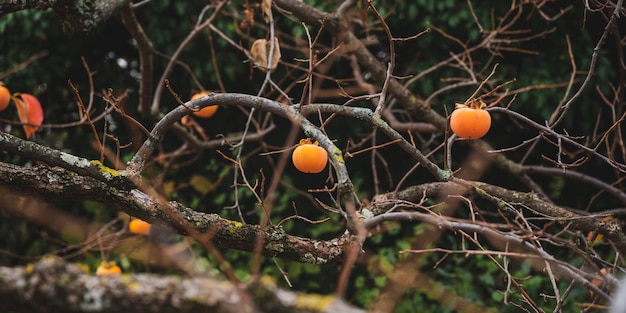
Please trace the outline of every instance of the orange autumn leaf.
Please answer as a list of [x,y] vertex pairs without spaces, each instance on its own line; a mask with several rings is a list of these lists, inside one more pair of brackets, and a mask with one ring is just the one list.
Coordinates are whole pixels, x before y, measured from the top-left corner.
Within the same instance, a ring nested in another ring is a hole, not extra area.
[[43,120],[43,110],[40,103],[37,98],[30,94],[22,93],[16,93],[13,98],[14,102],[15,102],[20,122],[24,124],[23,126],[26,136],[26,138],[30,138],[39,128]]

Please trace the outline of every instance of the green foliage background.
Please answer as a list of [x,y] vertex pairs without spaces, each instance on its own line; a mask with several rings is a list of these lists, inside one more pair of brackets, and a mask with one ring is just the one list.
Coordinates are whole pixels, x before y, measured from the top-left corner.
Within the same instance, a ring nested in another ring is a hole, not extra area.
[[[44,107],[46,124],[66,123],[77,119],[76,99],[67,82],[71,80],[85,98],[89,89],[82,57],[94,73],[95,92],[109,88],[116,90],[130,89],[128,109],[136,114],[138,55],[133,43],[117,16],[91,34],[64,34],[59,19],[52,11],[26,10],[0,17],[0,70],[11,68],[35,53],[46,50],[49,55],[3,80],[12,92],[27,92],[38,96]],[[518,49],[539,52],[530,54],[508,51],[492,60],[488,51],[474,55],[476,66],[490,68],[490,64],[500,63],[496,76],[501,82],[515,78],[513,86],[546,85],[568,82],[571,70],[566,41],[569,36],[578,70],[586,70],[594,47],[605,25],[596,15],[589,14],[585,23],[583,2],[575,2],[574,8],[555,21],[548,22],[529,9],[516,27],[538,33],[551,28],[555,31],[518,45]],[[238,220],[236,210],[226,208],[235,202],[232,186],[233,165],[213,151],[205,151],[188,165],[167,169],[165,181],[173,186],[170,197],[194,208]],[[376,4],[396,37],[409,37],[429,27],[438,28],[469,46],[483,40],[465,1],[438,1],[418,0]],[[450,292],[487,307],[501,308],[506,287],[502,272],[485,256],[449,256],[444,262],[436,263],[443,255],[433,254],[423,259],[422,272]],[[181,57],[206,89],[218,89],[216,70],[221,75],[226,91],[256,94],[262,76],[251,72],[244,55],[213,34],[205,33],[188,46]],[[380,293],[390,269],[405,256],[398,251],[410,248],[411,238],[424,230],[425,225],[397,224],[387,232],[370,238],[365,246],[370,256],[366,263],[355,266],[349,289],[349,301],[367,307]],[[152,1],[136,13],[156,51],[171,55],[193,27],[204,4],[196,1]],[[331,222],[313,225],[294,219],[283,224],[287,233],[315,238],[331,238],[344,230],[339,218],[320,209],[289,188],[279,188],[273,212],[274,224],[293,213],[292,206],[297,205],[299,214],[313,220],[331,217]],[[417,40],[396,43],[398,76],[416,74],[447,57],[450,52],[462,52],[461,47],[432,30]],[[45,239],[56,235],[0,212],[0,248],[25,256],[36,256],[52,252],[62,247]],[[318,266],[277,260],[297,291],[333,293],[340,268],[336,266]],[[88,158],[98,159],[98,153],[84,144],[93,138],[89,126],[67,128],[45,128],[37,134],[35,141]],[[563,96],[564,88],[536,89],[519,95],[511,108],[540,123],[548,118]],[[572,134],[589,134],[603,105],[590,87],[572,109],[562,126]],[[249,47],[253,38],[264,37],[267,32],[261,22],[247,34],[236,27],[242,18],[243,1],[237,0],[228,5],[231,16],[220,17],[214,25],[244,47]],[[536,134],[531,128],[520,129],[503,116],[494,116],[493,130],[484,138],[495,147],[511,147]],[[213,119],[199,122],[210,136],[241,131],[247,116],[233,108],[221,108]],[[390,191],[414,163],[393,146],[379,150],[388,163],[394,164],[389,173],[380,172],[384,186]],[[364,154],[347,161],[356,189],[363,199],[372,198],[374,191],[368,156]],[[592,84],[607,92],[616,79],[614,47],[610,40],[602,50]],[[575,206],[591,192],[570,187],[570,183],[556,177],[541,181],[560,204]],[[245,168],[250,181],[261,179],[260,170],[269,175],[279,155],[260,156],[258,147],[244,146]],[[398,312],[451,311],[419,288],[404,296]],[[443,78],[464,76],[462,69],[445,67],[430,74],[410,88],[415,94],[425,96],[448,84]],[[326,128],[339,147],[347,146],[348,141],[372,129],[360,122],[343,118]],[[100,224],[117,216],[115,211],[95,204],[70,202],[59,204],[66,210]],[[523,284],[529,293],[539,294],[551,288],[545,276],[534,276],[529,265],[516,263],[511,271],[516,277],[528,277]],[[473,1],[474,10],[484,29],[490,29],[492,9],[496,17],[509,8],[510,1]],[[319,188],[327,184],[323,178],[306,176],[289,167],[284,183],[299,189]],[[185,100],[197,89],[187,72],[179,67],[169,77],[173,89]],[[451,110],[455,101],[464,100],[475,88],[468,87],[434,98],[433,107],[443,114]],[[240,251],[222,250],[240,278],[248,278],[252,255]],[[292,18],[276,13],[278,31],[282,36],[304,38],[303,26]],[[382,27],[358,30],[358,35],[375,35],[381,43],[370,47],[375,55],[388,60],[389,46]],[[277,129],[266,138],[267,143],[281,148],[288,122],[276,119]],[[461,249],[458,235],[449,233],[434,245],[449,249]],[[111,131],[123,144],[129,141],[119,116],[113,116],[109,124],[118,128]],[[285,282],[272,260],[263,259],[263,273],[275,277],[282,286]],[[491,171],[484,179],[503,186],[516,187],[517,182]],[[256,201],[248,190],[240,188],[240,205],[253,209]],[[430,175],[418,170],[404,185],[428,182]],[[317,0],[306,2],[324,10],[334,10],[335,2]],[[568,4],[554,1],[542,9],[555,15]],[[154,80],[158,80],[167,60],[156,56]],[[177,102],[166,91],[162,97],[163,108],[174,108]],[[273,76],[295,81],[294,74],[280,67]],[[23,260],[0,253],[1,264],[20,264]],[[216,69],[211,61],[209,36],[213,37],[215,56],[221,67]],[[576,286],[570,296],[574,299],[585,299],[587,291]],[[95,264],[100,255],[88,254],[78,261]],[[307,57],[284,50],[283,61]],[[0,153],[0,161],[25,162],[10,155]],[[6,131],[22,136],[20,127],[2,125]],[[0,113],[2,119],[16,119],[15,110]],[[143,270],[140,264],[126,263],[126,271]],[[614,205],[610,200],[599,197],[594,205]],[[347,65],[345,74],[339,69],[331,74],[338,78],[350,75]],[[320,37],[324,45],[332,45],[331,37],[326,34]],[[519,294],[508,294],[509,301],[521,303]],[[176,148],[176,142],[165,140],[165,150]],[[254,223],[260,215],[258,211],[245,217]],[[99,112],[105,107],[103,101],[96,99],[95,106]],[[157,166],[146,171],[159,176],[162,169]],[[575,303],[569,302],[564,311],[575,312]],[[498,312],[516,312],[516,307],[507,306]],[[298,100],[300,90],[296,86],[290,94]],[[529,162],[542,162],[539,155],[532,155]],[[548,308],[554,305],[551,298],[542,302]],[[547,144],[541,151],[555,153]],[[123,151],[123,158],[127,159],[133,151]],[[367,18],[374,23],[375,17],[370,14]],[[235,151],[221,150],[232,156]],[[434,147],[422,147],[426,152]]]

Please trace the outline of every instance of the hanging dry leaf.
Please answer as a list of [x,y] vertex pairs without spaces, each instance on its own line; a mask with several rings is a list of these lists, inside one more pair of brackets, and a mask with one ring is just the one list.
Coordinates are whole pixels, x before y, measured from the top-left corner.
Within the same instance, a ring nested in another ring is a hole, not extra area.
[[259,67],[266,67],[267,63],[267,53],[266,44],[267,40],[263,39],[258,39],[253,42],[253,43],[250,50],[251,55],[254,60],[256,64],[255,65]]
[[[252,45],[250,51],[251,55],[255,62],[256,67],[265,72],[267,72],[268,68],[268,61],[270,49],[270,41],[263,39],[257,39]],[[276,68],[281,56],[279,42],[277,36],[274,39],[274,47],[270,69],[273,72]]]
[[24,124],[23,126],[27,139],[31,137],[39,128],[43,120],[43,111],[40,103],[37,98],[32,95],[23,93],[16,93],[13,98],[14,102],[15,102],[20,122]]
[[271,13],[272,0],[262,0],[262,4],[261,7],[264,18],[267,23],[269,23],[270,20],[269,17]]

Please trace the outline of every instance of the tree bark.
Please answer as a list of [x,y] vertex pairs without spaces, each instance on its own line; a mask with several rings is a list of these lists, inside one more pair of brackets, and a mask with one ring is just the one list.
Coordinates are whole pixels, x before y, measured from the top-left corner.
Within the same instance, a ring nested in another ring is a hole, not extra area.
[[193,231],[200,233],[201,240],[209,241],[219,246],[248,251],[254,251],[256,244],[262,244],[261,253],[266,256],[275,257],[307,263],[318,264],[340,264],[343,260],[343,247],[348,237],[342,237],[331,240],[315,240],[287,235],[280,226],[263,228],[257,225],[244,224],[222,218],[216,214],[207,214],[195,211],[174,201],[166,202],[159,201],[138,189],[123,189],[123,184],[112,182],[107,183],[57,167],[38,166],[34,167],[22,167],[7,163],[0,163],[0,184],[18,194],[44,198],[48,201],[62,200],[91,200],[107,204],[154,224],[163,226],[173,230],[180,234],[186,235]]
[[363,311],[332,295],[301,294],[279,288],[274,284],[263,279],[249,284],[235,285],[229,282],[210,277],[179,278],[174,276],[162,276],[150,274],[95,276],[84,271],[77,265],[66,262],[59,258],[50,257],[25,267],[0,267],[0,311],[23,312],[69,313],[74,312],[127,312],[144,313],[157,312],[161,313],[176,312],[214,312],[218,313],[241,312],[342,312],[355,313]]

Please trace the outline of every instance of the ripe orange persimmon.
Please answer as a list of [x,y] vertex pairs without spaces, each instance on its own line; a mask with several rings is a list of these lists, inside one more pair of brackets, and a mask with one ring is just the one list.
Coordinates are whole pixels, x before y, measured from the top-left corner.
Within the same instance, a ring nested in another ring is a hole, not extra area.
[[491,124],[491,118],[489,112],[483,109],[486,107],[484,101],[473,99],[464,104],[457,104],[455,109],[450,116],[450,125],[452,130],[458,137],[468,139],[476,139],[482,137],[489,131]]
[[130,221],[129,226],[129,230],[131,233],[143,235],[148,234],[150,230],[151,226],[150,224],[140,219],[134,218]]
[[107,275],[118,275],[122,273],[121,268],[117,266],[115,262],[111,261],[109,262],[103,262],[98,266],[96,271],[96,275],[100,276]]
[[[194,111],[193,114],[198,117],[204,118],[208,118],[212,116],[217,112],[218,106],[216,105],[211,105],[203,108],[197,111]],[[212,92],[204,91],[202,92],[196,93],[192,95],[191,100],[194,100],[199,98],[210,94]]]
[[328,155],[325,149],[319,146],[317,142],[312,143],[310,139],[301,139],[299,145],[293,152],[292,156],[292,160],[295,167],[302,172],[307,173],[318,173],[325,169],[328,159]]
[[5,110],[8,106],[11,98],[10,92],[0,81],[0,111],[1,111]]

